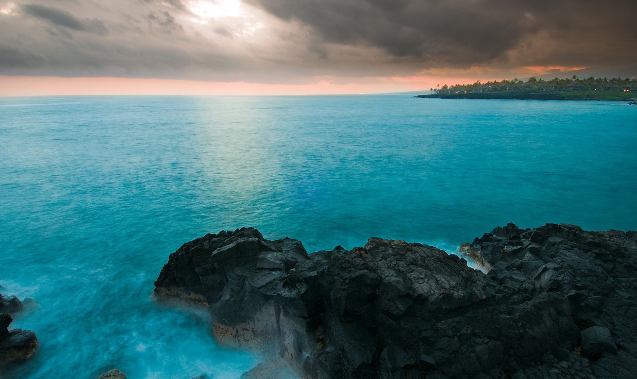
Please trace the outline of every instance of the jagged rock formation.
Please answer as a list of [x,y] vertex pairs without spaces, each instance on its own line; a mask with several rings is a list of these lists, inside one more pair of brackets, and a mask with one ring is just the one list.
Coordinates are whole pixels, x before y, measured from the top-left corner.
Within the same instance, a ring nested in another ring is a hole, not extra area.
[[0,314],[0,365],[4,365],[10,363],[29,359],[35,352],[39,346],[39,343],[34,332],[18,329],[8,330],[9,325],[13,320],[11,316],[7,314]]
[[[10,315],[24,310],[25,306],[17,297],[13,296],[6,298],[0,294],[0,365],[4,365],[29,359],[35,352],[39,346],[39,343],[34,332],[25,330],[17,329],[9,330],[8,328],[13,319]],[[32,298],[26,304],[26,308],[32,308],[35,302]]]
[[471,243],[471,249],[479,252],[493,267],[488,276],[499,284],[499,293],[503,296],[519,296],[525,292],[527,297],[542,293],[549,293],[567,299],[573,312],[573,320],[582,332],[580,351],[594,362],[590,367],[594,376],[600,378],[624,378],[637,377],[637,231],[622,232],[613,230],[602,232],[587,232],[576,226],[551,224],[535,229],[521,229],[510,223],[505,227],[496,229]]
[[[631,378],[636,376],[635,341],[637,332],[632,324],[637,317],[635,281],[637,237],[635,232],[589,233],[575,227],[550,224],[542,228],[521,230],[511,224],[475,240],[466,250],[478,254],[494,268],[487,274],[467,267],[466,261],[430,246],[373,238],[364,247],[346,250],[341,247],[308,255],[299,241],[288,239],[269,241],[252,228],[207,235],[185,244],[171,256],[155,284],[155,294],[162,298],[175,298],[206,306],[214,317],[214,334],[220,342],[251,348],[284,359],[300,378],[573,378]],[[584,341],[591,347],[581,356]],[[616,348],[610,346],[609,335]]]
[[21,301],[17,297],[13,296],[6,298],[0,293],[0,313],[11,314],[19,312],[23,310],[23,305]]

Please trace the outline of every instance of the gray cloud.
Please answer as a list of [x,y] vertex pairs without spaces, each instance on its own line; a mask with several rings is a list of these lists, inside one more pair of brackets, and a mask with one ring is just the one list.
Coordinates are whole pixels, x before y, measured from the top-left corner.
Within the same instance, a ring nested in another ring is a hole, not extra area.
[[[559,58],[550,64],[596,64],[614,60],[630,61],[637,57],[633,45],[637,34],[637,24],[633,21],[637,10],[637,2],[621,0],[596,1],[592,0],[523,0],[519,1],[501,0],[344,0],[248,0],[284,20],[296,20],[309,26],[325,40],[333,43],[358,44],[379,48],[398,58],[410,58],[419,62],[425,67],[465,66],[502,63],[508,59],[511,52],[531,52],[523,64],[549,63],[549,59],[537,59],[542,48],[553,49],[555,44],[560,46],[548,52]],[[615,52],[605,47],[610,44],[618,48]],[[593,57],[603,50],[607,57]]]
[[179,0],[139,0],[139,1],[151,4],[166,4],[170,7],[176,10],[189,13],[189,11],[187,7]]
[[12,69],[20,69],[25,68],[32,69],[41,67],[46,62],[43,56],[27,49],[22,49],[12,46],[0,44],[0,67]]
[[90,32],[102,35],[107,33],[107,29],[102,21],[96,18],[90,19],[81,19],[66,11],[51,7],[38,4],[25,4],[21,6],[22,11],[27,14],[40,19],[45,20],[55,25],[64,27],[78,31]]
[[151,12],[146,16],[146,20],[150,23],[149,24],[158,29],[164,33],[183,32],[183,28],[168,11],[160,11],[158,12]]
[[56,1],[53,8],[50,0],[11,0],[18,4],[11,14],[0,14],[0,75],[121,76],[210,80],[303,83],[318,77],[408,76],[421,72],[459,72],[477,67],[487,67],[501,79],[523,66],[546,66],[593,67],[636,66],[637,52],[633,45],[637,37],[637,27],[633,19],[637,11],[637,2],[625,0],[517,0],[244,0],[247,15],[239,16],[201,18],[189,0],[88,0]]

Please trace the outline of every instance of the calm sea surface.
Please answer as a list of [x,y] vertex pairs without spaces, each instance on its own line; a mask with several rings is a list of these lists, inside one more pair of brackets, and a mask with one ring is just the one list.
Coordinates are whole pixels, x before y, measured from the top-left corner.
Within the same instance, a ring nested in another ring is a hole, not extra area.
[[12,326],[36,331],[42,347],[28,363],[0,372],[2,379],[33,378],[94,378],[107,369],[118,367],[131,379],[154,378],[186,379],[203,374],[215,379],[235,379],[259,362],[248,353],[218,348],[210,335],[209,320],[197,313],[158,306],[150,297],[154,282],[169,255],[185,242],[211,232],[254,225],[270,240],[287,236],[301,240],[309,251],[363,245],[371,235],[432,244],[448,251],[510,221],[524,227],[538,227],[548,222],[577,224],[586,229],[637,229],[637,107],[618,102],[579,102],[415,99],[405,95],[280,97],[98,97],[0,98],[0,283],[3,293],[35,298],[40,306],[16,320]]

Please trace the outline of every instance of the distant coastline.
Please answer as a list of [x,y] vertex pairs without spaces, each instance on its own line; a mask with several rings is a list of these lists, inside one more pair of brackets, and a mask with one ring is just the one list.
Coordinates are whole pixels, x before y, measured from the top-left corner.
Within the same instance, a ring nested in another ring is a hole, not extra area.
[[564,80],[556,78],[548,81],[531,77],[525,82],[518,79],[488,82],[484,83],[478,81],[472,84],[464,85],[457,84],[451,86],[445,85],[440,88],[432,88],[432,94],[414,96],[420,98],[463,99],[508,99],[531,100],[594,100],[617,101],[633,101],[637,99],[637,79],[607,78],[594,78],[580,79],[575,76]]

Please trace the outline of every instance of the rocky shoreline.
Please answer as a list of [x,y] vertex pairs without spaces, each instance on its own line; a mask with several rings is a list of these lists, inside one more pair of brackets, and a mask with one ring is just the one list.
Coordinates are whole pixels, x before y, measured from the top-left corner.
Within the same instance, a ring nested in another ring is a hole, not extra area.
[[465,260],[427,245],[372,238],[364,247],[307,253],[300,242],[289,238],[269,242],[252,227],[209,235],[187,243],[171,255],[154,286],[158,298],[178,299],[206,307],[214,318],[214,334],[220,343],[254,350],[274,358],[271,367],[279,367],[282,359],[299,378],[631,378],[637,376],[637,232],[587,232],[575,226],[550,224],[536,229],[520,229],[511,223],[462,246],[460,251],[483,265],[488,274],[469,268]]
[[34,299],[25,299],[24,303],[14,296],[6,298],[0,294],[0,366],[8,365],[14,363],[24,361],[30,359],[39,347],[39,342],[34,332],[32,331],[17,329],[8,330],[13,319],[11,315],[21,312],[26,308],[33,306]]

